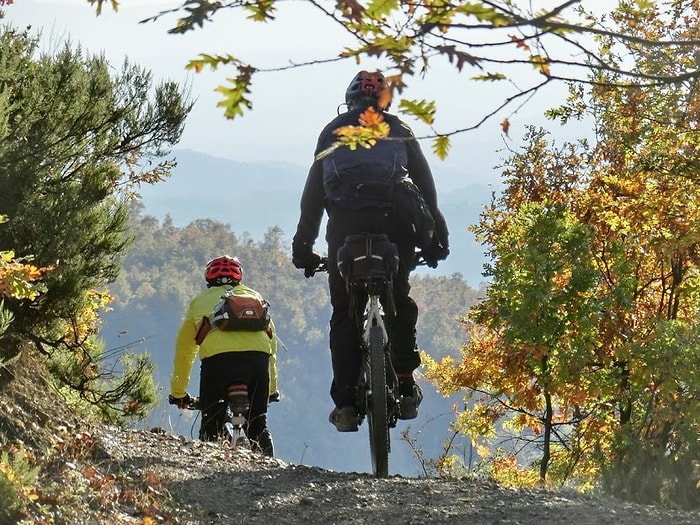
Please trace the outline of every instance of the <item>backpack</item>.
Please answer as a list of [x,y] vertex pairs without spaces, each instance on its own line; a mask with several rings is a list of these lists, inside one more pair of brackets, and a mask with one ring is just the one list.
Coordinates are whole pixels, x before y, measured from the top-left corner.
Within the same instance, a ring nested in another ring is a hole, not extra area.
[[216,328],[226,331],[263,331],[268,329],[270,322],[269,303],[263,299],[255,295],[241,295],[235,294],[233,290],[227,290],[215,308],[210,318],[211,322]]
[[368,207],[391,208],[394,183],[407,176],[406,167],[408,160],[406,144],[400,140],[379,139],[371,148],[358,147],[354,149],[344,146],[336,148],[327,156],[323,158],[323,183],[327,201],[346,209],[359,209]]
[[200,346],[210,331],[216,328],[225,331],[265,331],[271,338],[270,324],[269,303],[256,295],[238,295],[232,290],[227,290],[215,307],[211,315],[203,317],[196,328],[195,343]]

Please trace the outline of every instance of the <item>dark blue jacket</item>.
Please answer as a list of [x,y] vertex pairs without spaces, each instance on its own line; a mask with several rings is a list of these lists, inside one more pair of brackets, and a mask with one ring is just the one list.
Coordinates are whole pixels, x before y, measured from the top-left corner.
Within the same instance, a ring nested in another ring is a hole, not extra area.
[[[419,189],[435,221],[436,234],[446,247],[447,243],[447,228],[444,218],[437,205],[437,193],[432,173],[418,142],[410,128],[395,115],[383,112],[384,121],[390,126],[391,147],[357,148],[353,154],[353,158],[357,160],[355,168],[349,160],[349,156],[342,154],[340,171],[347,172],[357,169],[358,173],[352,173],[352,179],[365,177],[367,183],[371,183],[374,175],[383,180],[386,166],[392,166],[392,176],[396,179],[408,176]],[[293,248],[296,253],[309,252],[317,238],[325,209],[331,215],[335,206],[339,206],[349,209],[371,206],[372,198],[365,195],[357,195],[354,204],[347,199],[347,188],[343,188],[340,179],[335,187],[332,181],[334,177],[342,176],[332,158],[316,159],[317,154],[327,149],[339,138],[332,132],[343,126],[355,126],[359,124],[359,116],[367,108],[360,108],[349,111],[338,116],[325,126],[319,136],[314,155],[315,160],[310,168],[301,199],[301,213],[294,239]],[[382,160],[376,157],[384,153],[393,158]],[[381,199],[377,199],[376,206],[383,206]],[[345,146],[340,147],[347,150]]]

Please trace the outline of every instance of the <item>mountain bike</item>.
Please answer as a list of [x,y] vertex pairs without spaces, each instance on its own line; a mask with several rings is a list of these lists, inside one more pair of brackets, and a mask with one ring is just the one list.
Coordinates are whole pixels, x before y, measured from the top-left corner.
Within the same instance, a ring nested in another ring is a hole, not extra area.
[[[216,404],[226,403],[226,412],[224,424],[224,428],[226,432],[223,437],[225,442],[229,448],[235,448],[239,447],[250,448],[250,443],[245,433],[248,415],[250,409],[247,386],[244,382],[234,382],[227,388],[227,400],[219,399]],[[189,404],[185,408],[191,410],[197,410],[202,411],[201,403],[199,397],[194,397]]]
[[[399,382],[390,357],[390,328],[395,312],[392,288],[392,281],[398,270],[399,259],[396,245],[384,234],[363,233],[348,236],[338,252],[338,270],[345,279],[350,299],[350,309],[360,334],[360,348],[362,356],[361,372],[356,391],[356,406],[358,414],[358,425],[367,417],[373,474],[377,477],[387,477],[391,447],[390,429],[396,427],[400,405]],[[327,257],[311,274],[317,271],[327,271]]]

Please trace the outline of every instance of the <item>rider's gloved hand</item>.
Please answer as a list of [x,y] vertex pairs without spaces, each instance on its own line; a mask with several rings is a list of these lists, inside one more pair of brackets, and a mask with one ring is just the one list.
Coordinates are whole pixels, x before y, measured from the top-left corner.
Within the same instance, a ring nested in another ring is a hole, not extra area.
[[296,268],[305,270],[304,275],[308,278],[314,275],[315,271],[318,267],[322,260],[322,257],[318,254],[314,252],[310,252],[301,256],[295,255],[293,253],[292,262]]
[[433,242],[430,247],[422,251],[422,256],[428,266],[432,268],[437,268],[438,264],[438,261],[445,260],[450,252],[449,247],[440,242],[439,237],[433,237]]
[[171,393],[168,397],[168,402],[172,405],[176,405],[180,409],[186,409],[192,404],[193,400],[191,396],[186,392],[184,397],[174,397]]
[[321,256],[313,251],[312,244],[304,240],[296,234],[292,244],[292,262],[296,268],[305,270],[304,274],[306,278],[313,276],[315,272],[322,260]]
[[279,391],[275,391],[269,394],[268,404],[275,402],[279,402],[280,401],[281,395]]

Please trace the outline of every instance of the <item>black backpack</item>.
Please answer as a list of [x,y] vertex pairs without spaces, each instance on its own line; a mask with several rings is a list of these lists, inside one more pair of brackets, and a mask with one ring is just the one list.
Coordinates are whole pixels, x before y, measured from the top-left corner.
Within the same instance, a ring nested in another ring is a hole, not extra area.
[[330,154],[323,158],[323,181],[326,198],[329,202],[346,209],[358,209],[370,207],[390,208],[393,197],[393,185],[407,176],[406,166],[408,162],[408,155],[405,142],[401,140],[380,139],[370,148],[359,147],[353,150],[346,146],[337,147]]

